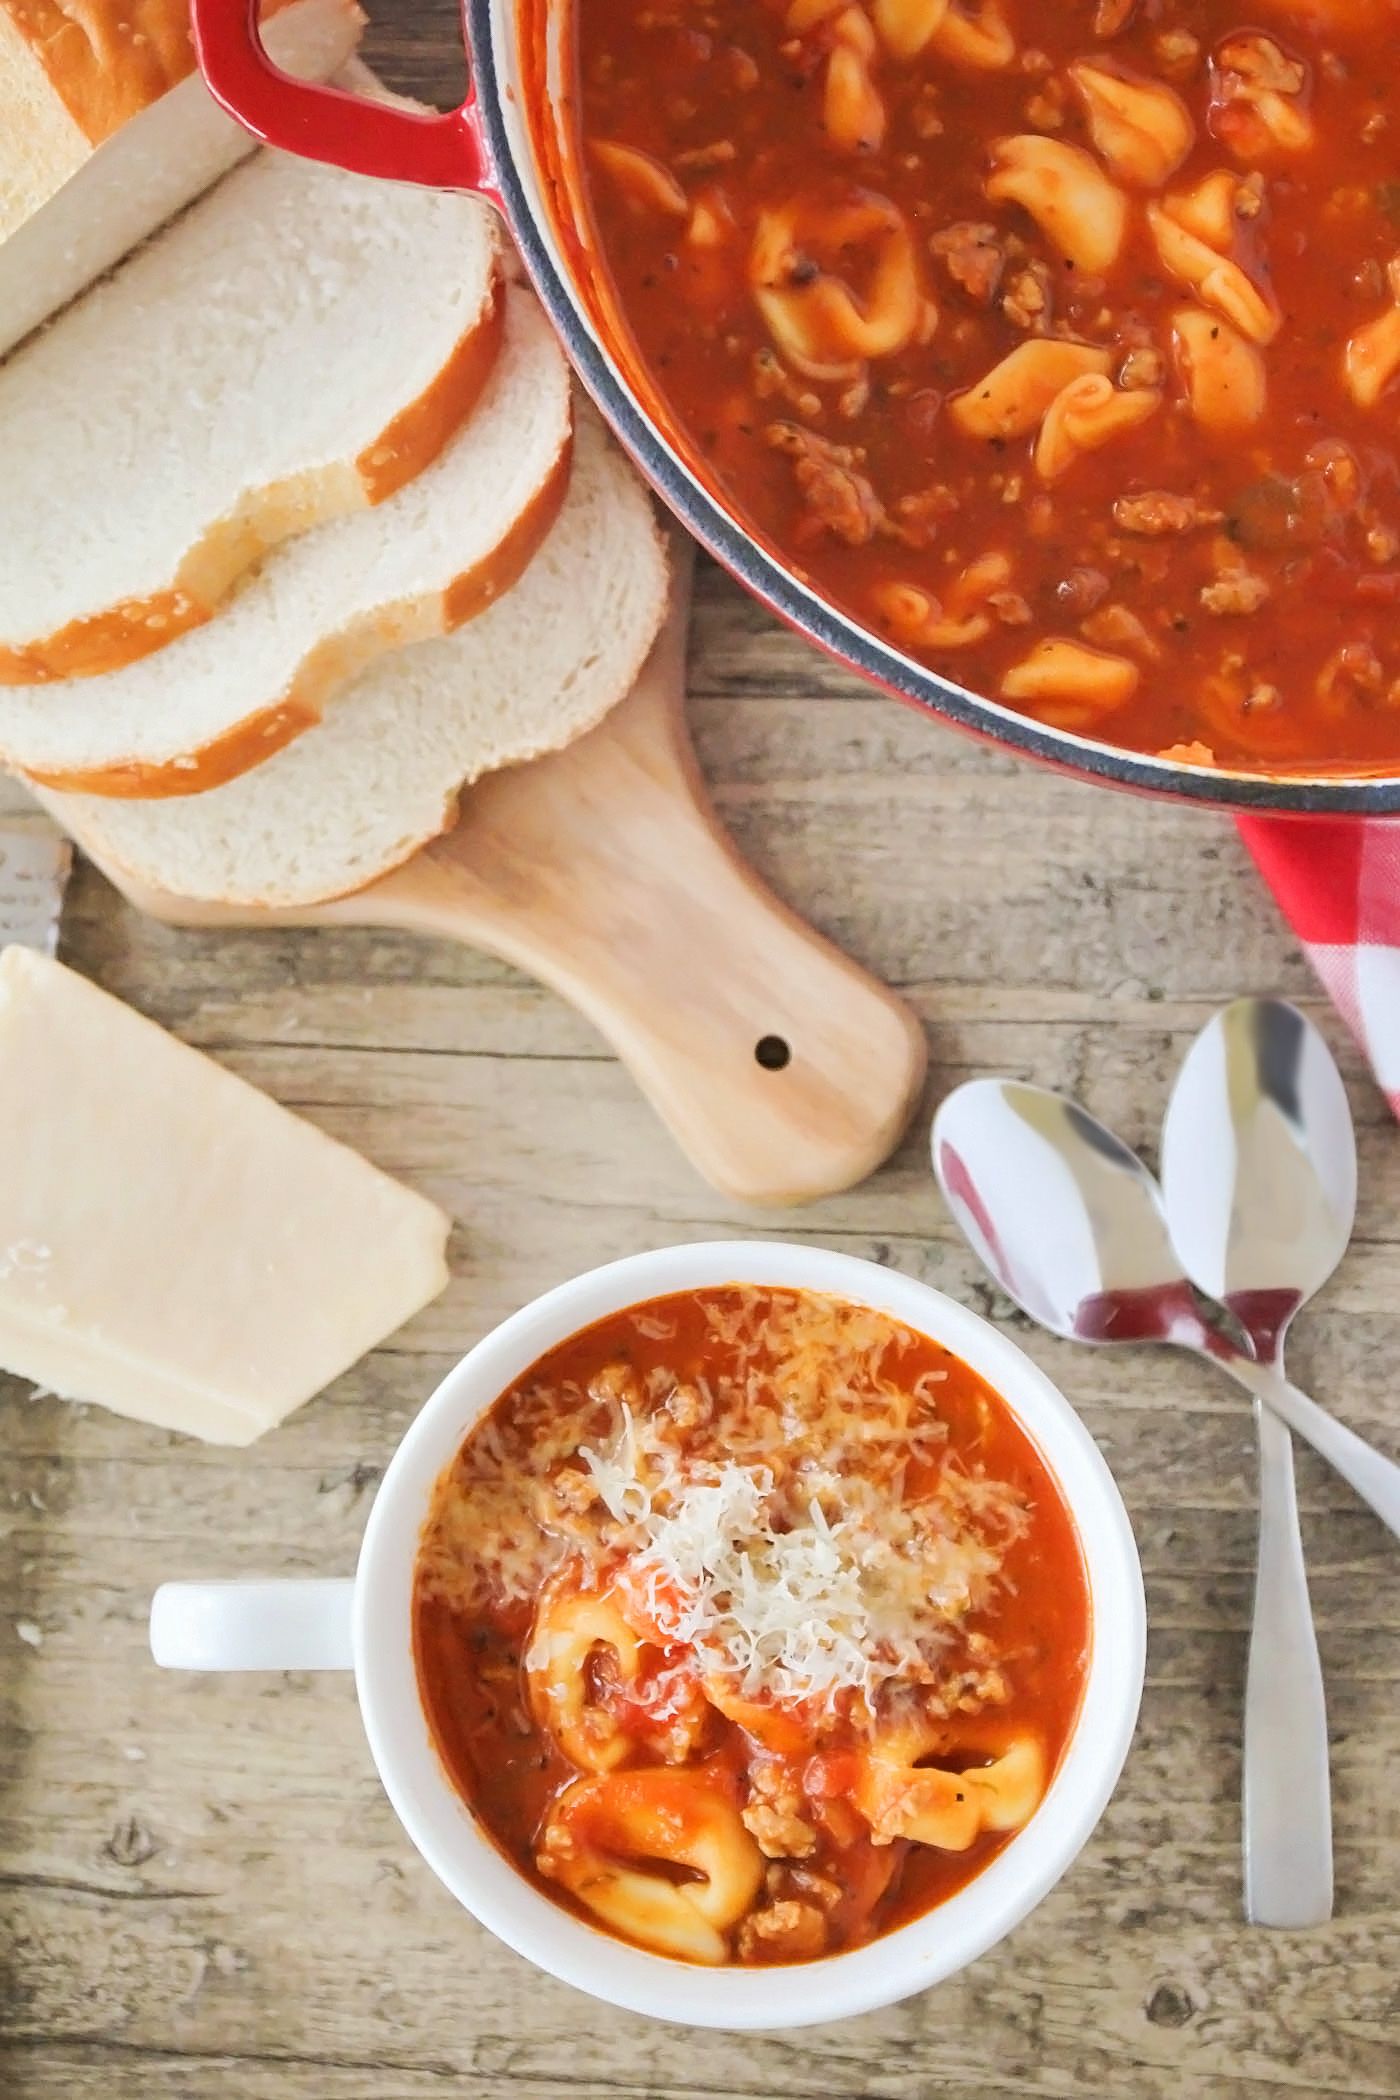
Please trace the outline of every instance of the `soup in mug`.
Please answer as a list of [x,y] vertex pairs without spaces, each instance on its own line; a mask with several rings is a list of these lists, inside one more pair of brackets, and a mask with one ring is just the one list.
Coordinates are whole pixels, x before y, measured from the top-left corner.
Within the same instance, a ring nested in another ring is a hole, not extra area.
[[1036,1812],[1068,1744],[1083,1693],[1092,1631],[1078,1532],[1051,1473],[1001,1397],[951,1352],[879,1312],[821,1294],[735,1285],[656,1298],[599,1322],[546,1354],[487,1411],[438,1480],[420,1540],[413,1595],[414,1656],[421,1699],[444,1769],[497,1847],[544,1893],[616,1936],[658,1953],[703,1964],[799,1963],[858,1946],[936,1907],[982,1871]]

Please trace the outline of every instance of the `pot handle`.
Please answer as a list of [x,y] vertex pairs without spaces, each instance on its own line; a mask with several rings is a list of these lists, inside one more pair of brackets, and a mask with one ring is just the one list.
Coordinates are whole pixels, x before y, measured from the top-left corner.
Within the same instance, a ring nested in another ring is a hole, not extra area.
[[191,0],[191,29],[198,62],[211,93],[230,114],[264,143],[357,173],[440,188],[477,192],[495,200],[494,172],[482,133],[474,93],[454,112],[424,113],[366,99],[331,86],[297,80],[271,63],[257,29],[260,0]]

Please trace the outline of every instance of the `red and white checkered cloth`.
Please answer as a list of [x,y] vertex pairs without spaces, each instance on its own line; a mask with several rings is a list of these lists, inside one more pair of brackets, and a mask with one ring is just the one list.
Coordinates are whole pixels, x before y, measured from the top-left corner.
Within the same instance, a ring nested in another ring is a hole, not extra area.
[[1354,1034],[1393,1110],[1400,1117],[1400,820],[1389,818],[1310,819],[1240,816],[1240,833],[1283,913],[1303,943],[1317,975]]

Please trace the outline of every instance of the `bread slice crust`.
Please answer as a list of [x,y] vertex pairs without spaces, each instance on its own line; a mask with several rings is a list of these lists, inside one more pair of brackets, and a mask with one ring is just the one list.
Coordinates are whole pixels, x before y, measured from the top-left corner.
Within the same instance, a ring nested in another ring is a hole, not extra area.
[[[0,0],[0,22],[4,32],[26,44],[72,121],[91,145],[99,143],[195,70],[187,0],[86,0],[81,9],[57,0]],[[262,19],[273,16],[289,0],[263,0]]]
[[[304,663],[294,683],[275,704],[250,713],[194,755],[159,764],[130,760],[93,769],[31,770],[24,776],[38,787],[110,798],[151,800],[199,795],[241,776],[320,723],[335,692],[399,639],[395,631],[400,609],[392,608],[380,619],[325,641]],[[562,506],[568,489],[571,446],[566,443],[534,497],[489,557],[458,576],[442,595],[442,633],[453,633],[513,587],[548,534]]]
[[136,662],[209,619],[246,570],[278,542],[387,499],[427,467],[482,394],[502,339],[502,242],[489,208],[477,199],[385,185],[266,150],[239,169],[0,367],[0,446],[8,462],[0,493],[0,683],[14,687],[96,676]]
[[[152,102],[140,99],[155,80],[133,85],[126,71],[128,52],[120,41],[110,58],[115,80],[102,119],[92,118],[93,131],[103,131],[114,107],[130,107],[128,119],[94,142],[73,114],[69,101],[79,102],[65,38],[32,47],[25,30],[47,18],[18,0],[0,0],[0,106],[7,120],[0,128],[0,355],[6,353],[174,218],[256,147],[256,140],[217,104],[192,66]],[[353,0],[280,0],[262,15],[268,56],[297,79],[323,80],[348,64],[365,21]],[[373,94],[379,85],[372,76],[345,81],[352,91]],[[94,0],[95,10],[116,10],[121,0]]]
[[474,407],[493,369],[503,336],[504,290],[498,274],[491,283],[478,325],[461,339],[427,391],[406,407],[348,468],[335,465],[254,490],[234,513],[217,521],[182,563],[174,585],[149,596],[124,600],[98,615],[69,623],[44,642],[18,648],[0,647],[0,685],[33,685],[98,676],[147,657],[211,618],[240,576],[272,545],[325,518],[382,502],[429,466]]
[[0,7],[0,40],[29,57],[48,82],[54,100],[88,144],[97,144],[188,75],[194,66],[186,8],[177,0],[89,0],[81,10],[54,0],[4,0]]
[[293,911],[363,891],[454,826],[464,789],[469,823],[471,783],[503,767],[516,767],[585,736],[632,687],[666,611],[670,564],[648,494],[588,407],[580,403],[571,484],[558,519],[519,582],[479,619],[448,636],[394,652],[370,666],[308,735],[255,771],[208,795],[150,801],[80,798],[39,790],[39,799],[119,886],[135,898],[151,890],[223,909]]
[[336,519],[278,548],[243,582],[213,621],[174,640],[167,650],[97,679],[73,679],[60,686],[0,688],[0,762],[52,789],[125,798],[198,794],[236,777],[316,723],[341,687],[385,651],[452,632],[513,586],[549,530],[567,494],[571,439],[569,369],[548,321],[529,290],[513,284],[507,290],[503,346],[478,406],[429,467],[376,510]]
[[[96,150],[191,77],[196,67],[185,0],[0,0],[0,106],[6,119],[0,133],[0,236],[9,237],[91,159]],[[263,0],[260,19],[265,27],[294,0]]]

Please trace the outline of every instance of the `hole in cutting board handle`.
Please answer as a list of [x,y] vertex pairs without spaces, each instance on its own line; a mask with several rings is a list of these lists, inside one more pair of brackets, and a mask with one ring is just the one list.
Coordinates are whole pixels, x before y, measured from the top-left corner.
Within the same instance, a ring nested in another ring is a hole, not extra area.
[[755,1059],[762,1068],[769,1071],[780,1071],[790,1063],[792,1054],[789,1044],[781,1037],[774,1035],[766,1035],[759,1040],[755,1047]]

